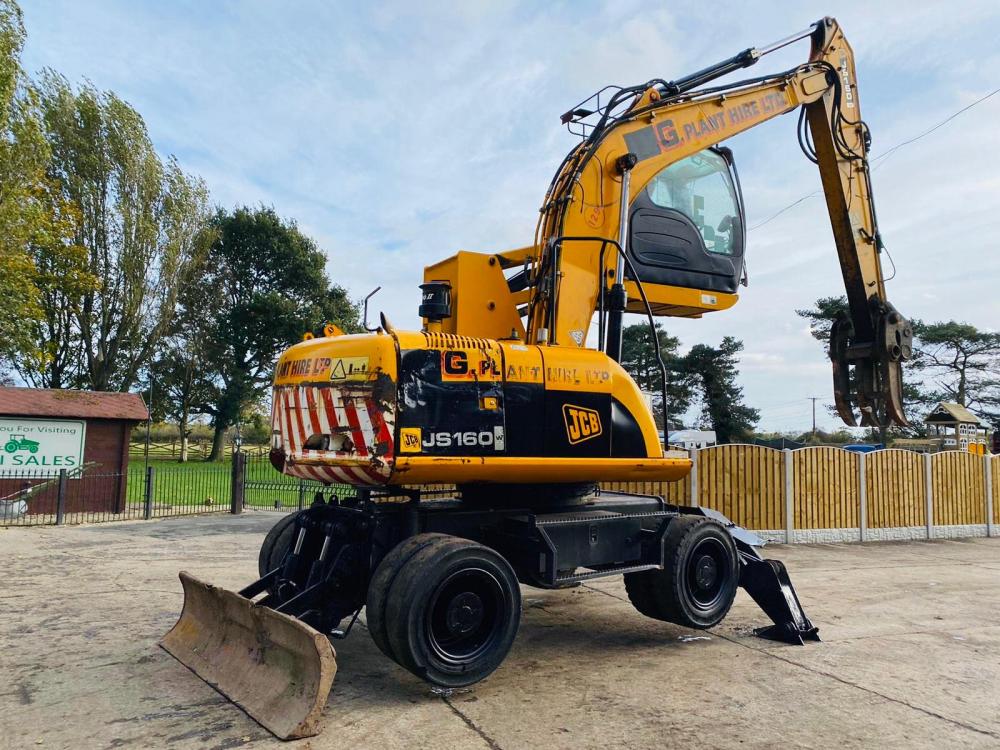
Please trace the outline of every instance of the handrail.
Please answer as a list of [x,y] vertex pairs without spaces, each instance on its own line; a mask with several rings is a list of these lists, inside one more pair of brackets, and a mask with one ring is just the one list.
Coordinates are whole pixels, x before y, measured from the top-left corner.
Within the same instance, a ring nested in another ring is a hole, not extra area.
[[[601,242],[599,258],[599,280],[600,278],[598,312],[599,318],[598,349],[604,352],[605,340],[604,304],[605,291],[604,264],[605,254],[609,245],[621,256],[638,289],[646,311],[652,345],[660,368],[664,426],[664,446],[668,441],[668,427],[666,415],[667,395],[667,381],[666,366],[662,358],[653,315],[643,284],[627,254],[617,240],[599,236],[559,236],[549,240],[547,244],[554,252],[565,242]],[[556,343],[553,325],[555,321],[556,304],[558,297],[558,277],[553,274],[553,298],[549,313],[551,319],[552,343]],[[553,269],[557,268],[558,264],[554,258]]]

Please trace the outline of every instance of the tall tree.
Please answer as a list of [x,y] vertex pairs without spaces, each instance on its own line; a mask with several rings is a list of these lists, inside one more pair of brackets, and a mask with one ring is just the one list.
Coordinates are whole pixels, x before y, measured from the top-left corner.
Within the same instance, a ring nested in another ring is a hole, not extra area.
[[744,405],[742,387],[737,383],[738,371],[738,353],[743,350],[742,342],[732,337],[726,336],[717,348],[702,344],[694,346],[684,359],[685,368],[694,382],[701,406],[702,422],[714,429],[718,443],[728,443],[749,438],[760,417],[759,411]]
[[824,297],[817,299],[814,308],[796,310],[796,314],[809,322],[810,334],[828,348],[833,322],[842,314],[849,314],[849,308],[846,296]]
[[34,268],[27,250],[28,238],[37,223],[36,213],[25,206],[38,186],[48,155],[37,119],[33,117],[31,103],[25,95],[23,73],[19,62],[25,36],[21,11],[14,2],[0,2],[0,297],[4,302],[0,307],[0,353],[7,359],[30,343],[29,327],[26,322],[40,317],[40,309],[33,279]]
[[76,247],[69,241],[74,217],[71,207],[59,194],[46,172],[51,153],[44,135],[38,94],[24,75],[19,61],[25,34],[20,8],[11,0],[0,0],[0,301],[0,360],[18,367],[23,362],[44,364],[49,358],[43,333],[45,295],[57,288],[65,274],[72,275],[80,270],[81,258]]
[[[622,365],[641,389],[652,394],[655,413],[663,420],[664,416],[663,399],[661,393],[662,384],[660,367],[647,323],[639,323],[624,327],[622,338]],[[658,322],[655,328],[661,356],[667,371],[667,401],[665,415],[668,430],[672,424],[678,424],[689,407],[691,399],[691,383],[678,353],[679,339],[669,335]]]
[[198,301],[204,322],[204,360],[206,373],[211,383],[211,398],[198,408],[211,417],[215,433],[210,461],[222,458],[225,431],[236,422],[240,415],[264,395],[278,356],[283,349],[301,339],[302,334],[329,320],[347,331],[358,331],[358,310],[341,287],[331,284],[324,271],[325,257],[312,240],[301,233],[293,222],[284,222],[272,209],[243,207],[230,214],[219,211],[212,222],[214,240],[191,292]]
[[1000,424],[1000,333],[979,330],[975,326],[954,321],[930,323],[915,321],[913,326],[916,339],[915,356],[909,366],[923,377],[924,402],[929,405],[941,401],[950,401],[968,407],[993,424]]
[[[180,440],[180,462],[187,462],[189,455],[189,442],[192,431],[193,419],[214,396],[211,377],[207,370],[205,356],[207,329],[202,311],[202,301],[197,296],[203,289],[189,278],[183,286],[176,315],[167,337],[146,375],[146,388],[152,390],[151,409],[154,419],[171,421],[177,424]],[[199,255],[199,264],[192,267],[192,273],[200,273],[205,258]],[[212,237],[206,231],[206,240]]]
[[57,350],[74,349],[80,353],[80,385],[97,390],[128,390],[149,362],[172,319],[183,277],[195,254],[199,232],[209,217],[206,188],[201,181],[183,173],[172,158],[164,163],[156,153],[140,114],[112,93],[99,91],[87,83],[76,90],[61,76],[48,70],[41,79],[41,104],[46,134],[52,157],[49,170],[63,197],[77,207],[80,216],[74,231],[74,243],[86,249],[88,271],[100,284],[82,294],[78,306],[64,297],[52,298],[49,319],[63,321],[68,314],[75,318],[76,326],[55,325],[51,333],[61,339],[51,343]]

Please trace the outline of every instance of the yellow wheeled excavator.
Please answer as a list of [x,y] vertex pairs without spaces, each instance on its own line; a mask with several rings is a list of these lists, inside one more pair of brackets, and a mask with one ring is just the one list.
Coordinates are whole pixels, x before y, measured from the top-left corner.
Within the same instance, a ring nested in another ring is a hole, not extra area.
[[[800,146],[819,169],[849,302],[849,314],[834,324],[830,350],[837,410],[847,423],[877,424],[904,424],[900,364],[910,356],[912,329],[887,299],[880,261],[882,246],[871,190],[868,129],[861,117],[853,53],[835,19],[827,18],[762,50],[753,48],[685,77],[603,89],[561,117],[580,140],[562,162],[544,197],[534,241],[523,248],[494,253],[461,252],[424,270],[420,331],[398,331],[385,319],[367,334],[314,336],[282,354],[274,377],[271,461],[280,472],[328,484],[309,508],[281,519],[268,534],[259,553],[259,580],[235,594],[181,574],[186,600],[180,620],[162,641],[165,648],[281,738],[315,734],[337,668],[330,639],[347,635],[363,608],[373,641],[392,660],[434,685],[452,689],[484,679],[500,665],[514,640],[521,613],[520,584],[551,589],[622,574],[630,600],[641,614],[688,628],[711,628],[725,617],[741,585],[774,622],[758,634],[795,643],[818,638],[780,562],[761,558],[759,538],[707,508],[673,506],[660,497],[603,491],[600,481],[681,480],[693,466],[686,453],[665,451],[646,398],[620,364],[623,314],[645,314],[653,337],[656,316],[698,317],[733,307],[745,275],[746,216],[732,152],[720,144],[730,137],[798,108]],[[727,83],[712,83],[786,45],[810,39],[809,62],[784,72]]]

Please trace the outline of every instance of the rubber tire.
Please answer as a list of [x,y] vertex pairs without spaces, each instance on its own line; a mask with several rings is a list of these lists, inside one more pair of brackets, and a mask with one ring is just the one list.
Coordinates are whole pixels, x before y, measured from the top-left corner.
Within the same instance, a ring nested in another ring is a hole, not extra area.
[[454,537],[438,533],[424,533],[407,538],[390,550],[380,562],[370,581],[366,598],[366,624],[372,639],[380,650],[391,659],[396,660],[388,640],[385,627],[385,608],[389,590],[400,570],[413,556],[437,539],[453,539]]
[[[454,537],[435,540],[415,554],[402,566],[389,590],[385,611],[386,632],[391,650],[397,663],[428,682],[445,688],[458,688],[473,684],[489,676],[505,659],[515,639],[521,615],[521,596],[517,578],[510,564],[496,551],[473,541]],[[453,574],[472,567],[485,570],[499,583],[504,601],[502,614],[505,620],[490,646],[476,661],[466,665],[449,665],[434,654],[425,637],[428,612],[436,589]]]
[[[695,629],[712,628],[724,619],[732,605],[739,584],[739,566],[737,548],[727,530],[717,521],[697,516],[680,516],[670,524],[664,544],[665,548],[664,569],[626,575],[626,589],[633,604],[639,612],[649,617]],[[728,575],[719,601],[709,610],[701,610],[693,604],[689,595],[686,571],[689,556],[697,545],[709,537],[715,537],[728,550]]]
[[261,546],[258,557],[258,565],[259,577],[263,578],[268,573],[278,566],[284,558],[285,554],[290,550],[294,542],[295,532],[295,519],[300,511],[284,516],[270,529]]
[[644,571],[644,572],[625,574],[624,581],[627,594],[630,601],[636,610],[647,617],[660,620],[664,619],[661,614],[653,593],[653,581],[650,575],[653,571]]

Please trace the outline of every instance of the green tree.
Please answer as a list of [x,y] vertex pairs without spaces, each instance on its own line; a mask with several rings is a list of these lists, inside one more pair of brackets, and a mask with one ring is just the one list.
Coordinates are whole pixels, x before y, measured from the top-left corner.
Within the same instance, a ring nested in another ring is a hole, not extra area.
[[74,325],[53,326],[51,345],[58,351],[76,352],[79,357],[79,384],[95,390],[128,390],[150,362],[174,316],[182,279],[196,255],[199,235],[208,218],[207,190],[201,181],[184,173],[172,158],[163,163],[155,151],[140,114],[111,92],[100,92],[88,83],[75,90],[62,76],[47,70],[41,80],[41,105],[46,137],[52,156],[49,169],[61,196],[79,211],[72,242],[86,249],[87,272],[100,282],[74,299],[63,296],[52,298],[48,320],[74,319]]
[[[659,418],[664,419],[661,372],[647,323],[640,323],[624,327],[622,338],[622,365],[641,389],[652,394],[655,413]],[[690,405],[692,395],[691,384],[678,352],[679,339],[669,335],[657,322],[656,332],[660,353],[667,371],[667,391],[666,422],[668,426],[679,423]]]
[[203,285],[195,282],[195,276],[202,273],[210,245],[215,236],[212,229],[204,228],[196,258],[183,282],[174,319],[158,353],[146,373],[144,389],[153,391],[151,411],[155,420],[169,420],[176,425],[180,442],[179,462],[186,462],[189,457],[189,445],[194,426],[194,418],[200,413],[199,409],[213,398],[214,393],[205,358],[207,330],[203,300],[198,297],[204,290]]
[[714,430],[719,444],[749,439],[760,417],[759,411],[744,405],[742,388],[737,384],[738,370],[738,353],[743,350],[742,342],[732,337],[726,336],[717,348],[702,344],[694,346],[684,359],[684,367],[692,379],[700,401],[702,422]]
[[324,271],[325,257],[312,240],[301,233],[293,222],[284,222],[272,209],[243,207],[230,214],[219,211],[212,222],[214,241],[191,289],[191,299],[198,300],[198,313],[203,318],[204,366],[212,394],[198,410],[211,416],[214,436],[210,460],[221,459],[226,430],[265,395],[279,352],[301,339],[302,334],[329,320],[348,332],[359,331],[358,310],[341,287],[331,284]]
[[4,0],[0,5],[0,298],[5,302],[0,307],[0,352],[6,359],[30,345],[30,322],[40,316],[37,292],[33,281],[34,269],[27,247],[29,238],[38,222],[37,212],[31,204],[33,196],[38,187],[48,155],[25,83],[19,59],[25,36],[21,12],[17,4]]
[[71,239],[75,215],[46,172],[52,154],[44,136],[38,93],[26,78],[20,65],[20,53],[26,38],[20,8],[11,0],[0,0],[0,300],[0,359],[18,369],[23,362],[44,366],[51,357],[44,334],[44,304],[48,296],[70,279],[80,279],[82,257]]
[[910,367],[923,378],[922,391],[924,405],[932,406],[941,401],[953,402],[969,408],[993,424],[1000,424],[1000,333],[979,330],[970,324],[953,321],[930,323],[915,321],[913,325],[916,344]]
[[810,332],[813,337],[824,344],[828,349],[833,322],[842,314],[850,314],[846,295],[836,297],[825,297],[817,299],[814,308],[796,310],[796,314],[809,322]]

